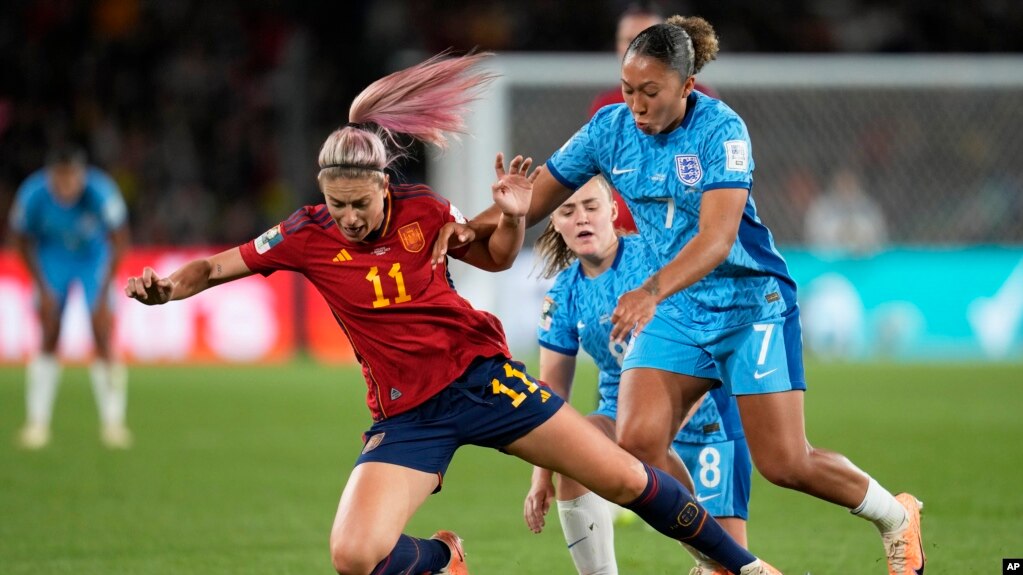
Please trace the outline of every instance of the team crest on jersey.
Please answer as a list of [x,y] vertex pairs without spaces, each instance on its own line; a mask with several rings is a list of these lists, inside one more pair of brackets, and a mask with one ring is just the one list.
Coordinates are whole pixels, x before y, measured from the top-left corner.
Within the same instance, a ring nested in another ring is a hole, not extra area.
[[382,442],[385,436],[385,432],[381,432],[372,436],[366,442],[361,454],[365,454],[379,446]]
[[265,232],[254,240],[254,246],[257,253],[262,255],[280,243],[284,238],[280,228],[281,228],[280,223]]
[[418,222],[415,222],[401,227],[398,231],[399,236],[404,247],[408,252],[417,253],[423,249],[425,245],[425,239]]
[[703,174],[701,165],[698,156],[694,154],[689,154],[685,155],[675,155],[676,173],[681,182],[687,185],[694,185],[702,178]]

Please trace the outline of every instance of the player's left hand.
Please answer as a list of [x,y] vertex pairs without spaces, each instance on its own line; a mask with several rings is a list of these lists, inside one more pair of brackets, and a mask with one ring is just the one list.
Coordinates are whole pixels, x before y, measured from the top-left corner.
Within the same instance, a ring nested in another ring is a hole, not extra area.
[[519,218],[526,216],[530,203],[533,183],[538,175],[538,170],[529,175],[529,169],[532,164],[532,158],[524,158],[520,155],[515,156],[509,164],[507,172],[505,170],[503,153],[498,153],[495,162],[495,171],[498,179],[492,186],[493,199],[495,203],[506,217]]
[[612,325],[611,340],[622,344],[631,331],[635,337],[652,318],[658,302],[656,297],[647,290],[641,287],[625,293],[619,297],[618,304],[611,316]]

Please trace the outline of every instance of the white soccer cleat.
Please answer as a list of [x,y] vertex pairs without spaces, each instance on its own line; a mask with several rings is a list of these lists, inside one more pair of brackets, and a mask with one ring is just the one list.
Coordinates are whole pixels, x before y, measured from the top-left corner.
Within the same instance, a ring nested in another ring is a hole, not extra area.
[[133,438],[132,434],[128,428],[122,424],[110,424],[102,426],[101,435],[101,440],[104,446],[110,449],[126,449],[130,448],[133,442]]
[[41,424],[27,424],[20,430],[17,443],[21,448],[29,450],[37,450],[47,446],[50,440],[50,431],[49,427]]

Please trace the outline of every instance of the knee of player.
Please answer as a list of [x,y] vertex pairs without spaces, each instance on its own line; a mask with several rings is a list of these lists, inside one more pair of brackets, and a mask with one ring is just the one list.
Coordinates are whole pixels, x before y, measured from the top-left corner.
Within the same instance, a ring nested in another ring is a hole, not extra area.
[[764,478],[773,484],[790,489],[799,489],[805,482],[807,457],[803,454],[796,454],[786,455],[780,454],[776,457],[753,459],[757,469]]
[[339,575],[369,575],[384,557],[374,553],[372,546],[351,538],[332,537],[330,544],[331,557],[334,568]]
[[664,468],[664,463],[660,461],[665,455],[666,451],[663,445],[642,434],[629,434],[619,433],[617,441],[619,446],[642,461]]
[[630,464],[619,466],[620,471],[613,485],[608,488],[607,493],[600,494],[607,500],[620,505],[625,505],[633,502],[642,495],[648,484],[648,476],[642,463],[634,459]]

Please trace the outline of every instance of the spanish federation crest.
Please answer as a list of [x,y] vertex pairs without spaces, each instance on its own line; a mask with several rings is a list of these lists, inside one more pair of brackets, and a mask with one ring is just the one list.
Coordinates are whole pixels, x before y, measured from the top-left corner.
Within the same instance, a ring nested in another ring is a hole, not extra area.
[[398,229],[399,236],[404,247],[408,252],[417,253],[423,249],[425,245],[425,239],[418,222],[414,222]]
[[693,154],[675,155],[676,173],[681,182],[687,185],[691,186],[695,184],[701,179],[703,174],[701,165],[698,156]]

